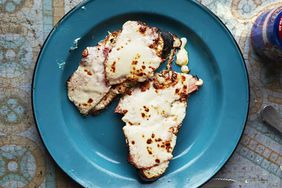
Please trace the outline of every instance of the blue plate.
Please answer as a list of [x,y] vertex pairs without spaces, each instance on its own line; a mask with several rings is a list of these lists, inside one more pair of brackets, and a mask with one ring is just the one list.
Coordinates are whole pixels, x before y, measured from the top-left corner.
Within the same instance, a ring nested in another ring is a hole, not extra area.
[[[146,0],[93,0],[81,4],[68,13],[58,24],[49,35],[38,58],[33,81],[33,108],[36,122],[41,136],[49,152],[61,168],[77,182],[86,187],[185,187],[196,187],[201,185],[213,176],[229,158],[237,145],[243,130],[247,118],[249,99],[249,91],[247,71],[240,51],[234,39],[222,22],[208,10],[196,2],[185,0]],[[204,86],[195,94],[190,97],[188,113],[178,136],[177,145],[174,152],[174,157],[165,175],[154,182],[149,184],[144,184],[139,180],[136,170],[127,161],[128,151],[122,131],[121,116],[113,113],[118,100],[112,103],[104,112],[97,116],[83,117],[67,98],[66,81],[78,66],[83,49],[88,46],[94,45],[106,35],[108,31],[113,31],[121,27],[126,20],[140,20],[162,29],[188,38],[188,48],[191,73],[198,76],[204,80]],[[77,50],[68,51],[76,38],[80,38]]]

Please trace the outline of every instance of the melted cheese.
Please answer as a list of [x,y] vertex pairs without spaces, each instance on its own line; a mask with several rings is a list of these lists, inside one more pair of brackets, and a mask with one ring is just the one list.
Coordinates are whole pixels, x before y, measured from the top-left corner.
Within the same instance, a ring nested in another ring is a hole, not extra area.
[[[123,26],[121,33],[117,37],[114,46],[109,53],[105,64],[106,72],[107,79],[110,85],[117,84],[122,82],[127,79],[135,80],[139,82],[145,81],[148,77],[152,77],[155,69],[157,69],[162,61],[162,60],[157,54],[156,49],[148,47],[153,44],[155,40],[159,38],[159,34],[153,29],[147,26],[143,26],[135,21],[127,21]],[[141,27],[145,27],[146,29],[143,33],[139,31]]]
[[189,69],[187,65],[182,65],[181,68],[181,72],[185,73],[189,73],[190,70]]
[[181,43],[182,41],[181,47],[176,56],[176,64],[181,65],[179,66],[187,65],[188,63],[188,53],[185,49],[185,46],[187,42],[187,39],[185,38],[181,38]]
[[104,66],[103,65],[105,58],[103,52],[104,46],[97,46],[95,47],[89,47],[83,52],[85,57],[81,60],[81,63],[68,82],[68,96],[71,101],[76,105],[82,114],[87,114],[106,94],[109,91],[110,87],[105,84]]
[[[152,80],[149,84],[149,88],[145,91],[141,89],[136,89],[129,95],[122,98],[117,109],[126,112],[122,119],[126,124],[123,128],[124,133],[128,142],[131,162],[138,168],[140,169],[152,167],[172,159],[172,152],[176,142],[176,133],[184,118],[186,113],[186,108],[187,104],[185,100],[180,100],[184,93],[187,94],[195,89],[195,83],[197,80],[190,75],[181,73],[177,75],[177,84],[168,86],[168,87],[161,89],[155,89],[153,85],[154,85]],[[185,81],[180,79],[185,76]]]

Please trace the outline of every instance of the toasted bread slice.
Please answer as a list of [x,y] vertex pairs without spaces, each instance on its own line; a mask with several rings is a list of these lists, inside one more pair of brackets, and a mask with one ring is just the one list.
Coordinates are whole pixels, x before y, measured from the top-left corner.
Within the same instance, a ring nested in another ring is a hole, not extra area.
[[139,172],[139,176],[140,176],[142,180],[147,181],[153,181],[157,179],[164,174],[164,173],[168,167],[169,163],[169,161],[165,161],[167,162],[164,162],[156,166],[146,169],[140,169]]
[[140,170],[140,174],[144,176],[147,179],[152,179],[163,174],[168,165],[168,161],[173,157],[172,153],[176,143],[176,136],[182,122],[186,114],[187,98],[189,94],[198,89],[197,83],[199,78],[187,74],[179,73],[172,71],[164,71],[160,74],[156,74],[152,80],[142,85],[144,86],[133,89],[130,95],[124,96],[120,101],[115,111],[124,115],[122,119],[126,124],[123,129],[129,149],[129,162],[138,169]]

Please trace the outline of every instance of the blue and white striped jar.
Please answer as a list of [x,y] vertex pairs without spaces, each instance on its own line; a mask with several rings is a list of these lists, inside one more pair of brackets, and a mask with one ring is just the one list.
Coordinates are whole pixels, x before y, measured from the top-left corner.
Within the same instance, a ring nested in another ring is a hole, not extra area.
[[279,7],[271,10],[270,10],[261,14],[256,20],[252,28],[251,35],[251,39],[253,47],[257,54],[264,58],[266,58],[272,60],[272,61],[282,63],[282,6]]

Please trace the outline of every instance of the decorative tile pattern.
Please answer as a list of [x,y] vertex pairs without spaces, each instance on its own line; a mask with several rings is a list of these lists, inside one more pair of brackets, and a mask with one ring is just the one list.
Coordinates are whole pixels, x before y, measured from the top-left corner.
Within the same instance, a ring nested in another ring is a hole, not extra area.
[[[62,188],[79,187],[57,167],[46,153],[36,130],[32,115],[30,98],[31,88],[31,80],[35,61],[46,36],[63,15],[83,0],[44,0],[40,1],[30,0],[0,0],[0,103],[0,187],[48,187],[57,187]],[[231,31],[238,43],[245,59],[250,78],[251,92],[251,102],[248,122],[241,141],[233,156],[216,177],[236,179],[236,183],[231,187],[238,187],[277,188],[282,187],[282,143],[281,134],[261,122],[259,112],[264,105],[272,104],[282,115],[282,65],[274,66],[269,62],[262,62],[254,53],[250,43],[250,29],[256,17],[263,11],[282,4],[281,0],[198,0],[213,11],[226,25]]]
[[219,177],[232,178],[238,181],[231,187],[281,187],[282,185],[282,165],[281,161],[282,155],[282,151],[281,134],[261,122],[259,117],[259,113],[263,106],[268,105],[273,105],[282,115],[282,94],[281,90],[282,86],[281,79],[282,81],[281,67],[276,67],[270,62],[262,62],[255,54],[250,43],[250,29],[257,15],[266,10],[282,4],[280,0],[269,0],[265,1],[259,0],[227,0],[223,1],[209,0],[203,0],[200,2],[209,7],[226,25],[230,29],[238,43],[243,53],[246,62],[250,80],[251,99],[250,104],[249,119],[241,141],[235,153],[230,160],[225,166],[217,175]]
[[19,187],[37,187],[41,185],[43,181],[45,172],[44,159],[42,156],[43,151],[38,148],[36,144],[29,140],[21,137],[16,137],[13,136],[9,137],[2,137],[0,140],[0,186],[4,188]]

